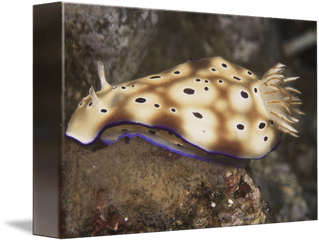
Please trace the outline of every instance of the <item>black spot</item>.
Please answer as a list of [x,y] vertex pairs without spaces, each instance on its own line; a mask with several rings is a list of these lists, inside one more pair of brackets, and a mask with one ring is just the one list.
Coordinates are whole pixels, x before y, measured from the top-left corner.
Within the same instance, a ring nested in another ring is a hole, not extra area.
[[270,120],[270,124],[273,125],[274,124],[273,120]]
[[177,142],[177,146],[182,147],[184,146],[180,144],[178,143]]
[[180,71],[175,71],[174,74],[180,74]]
[[237,127],[239,130],[243,130],[244,129],[244,125],[240,124],[238,124]]
[[244,91],[241,91],[241,96],[246,99],[249,97],[248,93]]
[[224,63],[223,63],[220,65],[224,68],[227,68],[227,65]]
[[78,105],[81,106],[83,105],[83,102],[82,102]]
[[190,95],[195,93],[195,90],[190,88],[186,88],[182,91],[185,93]]
[[88,107],[92,106],[92,102],[90,102],[88,106],[90,106]]
[[267,125],[263,122],[262,121],[259,125],[259,128],[262,129]]
[[195,79],[196,82],[201,82],[201,79]]
[[201,119],[203,118],[202,114],[201,114],[198,112],[193,112],[193,115],[198,118]]
[[127,88],[123,86],[120,88],[125,89]]
[[204,80],[205,83],[209,83],[209,80]]
[[126,136],[125,135],[124,140],[125,144],[129,144],[130,142],[130,138]]
[[129,130],[127,129],[122,129],[121,131],[123,132],[127,132]]
[[162,77],[160,76],[154,76],[150,77],[150,79],[157,79]]
[[173,135],[173,133],[171,132],[167,132],[170,134],[168,135]]
[[102,109],[100,110],[102,113],[106,113],[107,111],[107,109]]
[[252,72],[248,71],[247,72],[248,75],[252,75]]
[[239,81],[241,80],[239,77],[235,76],[233,76],[233,78]]
[[264,138],[265,143],[268,139],[268,137],[266,135]]
[[207,87],[205,87],[204,90],[207,91],[210,89]]
[[218,81],[219,83],[223,83],[223,80],[219,79]]
[[216,69],[215,68],[211,68],[212,73],[213,72],[216,72]]
[[154,135],[157,133],[153,130],[148,130],[148,132]]
[[161,106],[158,104],[154,104],[154,107],[159,108]]
[[134,83],[131,87],[135,87]]
[[117,87],[118,86],[114,86],[113,89],[116,89]]
[[175,108],[171,108],[171,111],[175,113],[176,111],[176,109]]
[[254,92],[257,93],[257,88],[254,88]]
[[135,102],[140,103],[145,103],[146,101],[146,99],[144,98],[139,98],[135,99]]

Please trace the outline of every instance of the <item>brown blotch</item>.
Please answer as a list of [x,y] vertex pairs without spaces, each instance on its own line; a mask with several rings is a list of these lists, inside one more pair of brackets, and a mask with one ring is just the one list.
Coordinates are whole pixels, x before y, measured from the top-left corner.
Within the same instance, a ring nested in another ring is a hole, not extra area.
[[[243,147],[241,143],[237,141],[233,141],[227,140],[221,136],[218,142],[214,145],[214,149],[216,149],[220,154],[227,153],[228,155],[235,156],[240,156],[242,151]],[[222,133],[222,130],[221,131]]]

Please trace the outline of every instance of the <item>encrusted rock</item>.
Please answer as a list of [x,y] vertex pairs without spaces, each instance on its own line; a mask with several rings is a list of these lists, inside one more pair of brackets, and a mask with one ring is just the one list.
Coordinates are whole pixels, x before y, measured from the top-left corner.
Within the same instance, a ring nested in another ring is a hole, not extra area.
[[95,151],[89,150],[70,139],[66,139],[64,156],[65,190],[64,196],[66,200],[63,204],[68,211],[66,219],[66,236],[107,235],[111,234],[201,228],[262,223],[265,223],[267,213],[264,201],[259,189],[243,169],[184,157],[153,145],[139,138],[135,137],[130,140],[122,139],[115,144]]

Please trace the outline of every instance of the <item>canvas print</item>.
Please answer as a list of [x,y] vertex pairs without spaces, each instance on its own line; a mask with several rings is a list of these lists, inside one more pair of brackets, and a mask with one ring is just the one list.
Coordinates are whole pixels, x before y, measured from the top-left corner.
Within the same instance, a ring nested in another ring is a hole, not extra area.
[[63,39],[64,43],[63,55],[64,77],[62,127],[60,210],[60,238],[67,238],[196,229],[313,220],[317,220],[317,115],[316,22],[310,21],[157,10],[83,4],[64,3]]

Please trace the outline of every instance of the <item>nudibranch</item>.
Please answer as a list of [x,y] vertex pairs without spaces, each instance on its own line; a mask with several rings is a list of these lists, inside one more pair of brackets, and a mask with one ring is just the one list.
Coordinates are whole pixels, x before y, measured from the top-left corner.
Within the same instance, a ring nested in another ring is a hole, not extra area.
[[220,57],[196,60],[190,60],[169,70],[125,83],[113,86],[106,81],[103,63],[98,62],[98,72],[101,84],[101,91],[95,91],[91,86],[88,96],[84,97],[73,114],[67,127],[66,136],[73,138],[85,145],[93,142],[99,137],[105,144],[111,144],[124,136],[132,137],[138,136],[154,144],[185,156],[205,158],[211,154],[228,156],[237,159],[260,159],[278,146],[284,132],[296,137],[298,132],[293,126],[298,120],[295,115],[305,114],[298,109],[301,102],[297,95],[299,91],[286,84],[299,78],[293,77],[286,78],[283,74],[285,65],[278,63],[272,67],[260,78],[251,71],[230,62]]

